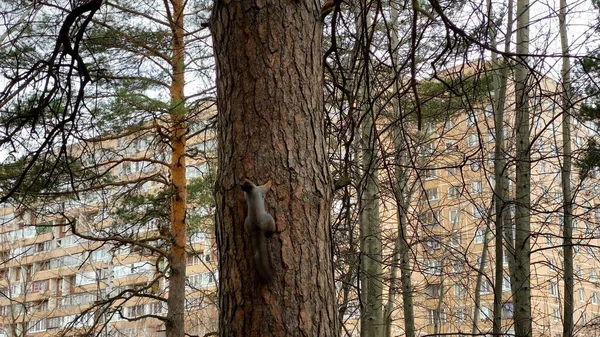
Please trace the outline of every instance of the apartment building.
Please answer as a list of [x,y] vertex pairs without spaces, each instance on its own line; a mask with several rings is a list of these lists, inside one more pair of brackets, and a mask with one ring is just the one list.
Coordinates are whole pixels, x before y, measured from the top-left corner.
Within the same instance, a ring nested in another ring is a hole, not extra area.
[[[425,124],[425,137],[420,145],[418,165],[412,174],[413,184],[417,185],[409,212],[409,240],[414,258],[411,262],[415,318],[417,335],[446,335],[491,334],[495,261],[493,219],[495,211],[492,201],[494,192],[494,147],[495,137],[493,108],[488,95],[470,109],[445,114],[442,118]],[[562,131],[557,84],[545,78],[535,92],[531,104],[531,142],[532,146],[531,199],[531,249],[531,287],[534,336],[560,337],[562,333],[563,268],[562,237],[563,224],[561,179]],[[574,197],[575,303],[576,335],[596,335],[600,330],[600,284],[597,279],[600,268],[598,233],[600,220],[600,185],[592,178],[581,179],[575,169],[571,177]],[[513,318],[514,312],[508,261],[510,250],[504,247],[504,276],[502,282],[503,302],[502,307],[503,329],[506,335],[514,334]],[[573,158],[577,158],[588,137],[596,137],[598,129],[594,124],[574,119],[572,123],[572,138]],[[506,121],[503,129],[509,164],[509,177],[514,173],[514,162],[509,155],[514,152],[513,105],[510,88]],[[398,302],[392,335],[400,336],[404,334],[401,304]],[[509,182],[510,195],[514,198],[514,175]],[[514,203],[509,203],[509,212],[514,220]],[[394,204],[387,204],[381,209],[394,209]],[[477,277],[480,273],[481,279],[477,290]],[[476,292],[481,297],[476,305]]]
[[[137,132],[124,137],[72,145],[69,150],[71,156],[81,158],[81,165],[105,177],[100,187],[88,190],[84,187],[77,196],[44,198],[33,204],[15,206],[7,204],[0,206],[0,253],[3,262],[0,266],[0,336],[24,336],[87,335],[91,332],[107,336],[161,336],[165,326],[158,317],[166,315],[166,299],[169,289],[163,273],[166,272],[164,258],[150,247],[164,248],[164,239],[157,239],[165,219],[165,212],[168,202],[163,202],[163,209],[153,204],[165,189],[168,173],[162,162],[166,162],[168,150],[152,132]],[[190,208],[190,232],[188,243],[186,297],[186,330],[192,334],[202,335],[216,330],[216,253],[213,233],[203,219],[209,215],[211,205],[192,204]],[[190,140],[187,176],[189,182],[209,174],[210,154],[216,151],[214,136],[199,131],[203,126],[200,121],[191,125],[190,135],[196,133]]]

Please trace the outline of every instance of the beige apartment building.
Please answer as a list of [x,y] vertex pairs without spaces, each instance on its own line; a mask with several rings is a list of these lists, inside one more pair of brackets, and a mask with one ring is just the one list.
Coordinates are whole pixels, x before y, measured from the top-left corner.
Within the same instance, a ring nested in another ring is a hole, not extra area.
[[[414,172],[415,193],[409,216],[409,238],[414,258],[411,262],[414,307],[417,335],[469,335],[473,333],[487,335],[492,333],[493,286],[495,265],[493,219],[495,211],[492,203],[494,183],[494,145],[495,137],[493,109],[489,97],[470,109],[448,115],[441,120],[425,124],[425,136],[419,148],[418,168]],[[561,179],[562,129],[557,84],[545,78],[533,94],[531,109],[532,170],[531,175],[532,209],[531,266],[532,308],[534,336],[560,337],[562,333],[563,278],[562,228],[563,224]],[[597,277],[600,272],[600,252],[598,238],[600,218],[600,186],[596,180],[589,178],[582,181],[575,168],[571,178],[574,198],[575,304],[576,335],[597,335],[600,331],[600,284]],[[506,335],[514,334],[513,317],[514,312],[507,258],[508,251],[505,247],[502,312],[503,328]],[[588,137],[596,137],[598,130],[595,125],[574,119],[572,123],[572,140],[573,156],[577,158]],[[508,97],[506,122],[503,133],[509,155],[514,150],[513,111],[510,88]],[[397,303],[392,336],[404,336],[401,303]],[[477,274],[482,274],[479,306],[475,305]],[[509,183],[510,194],[514,197],[514,176]],[[395,209],[395,205],[384,202],[382,209]],[[514,172],[514,164],[508,156],[509,172]],[[514,203],[509,209],[514,217]]]
[[[0,209],[0,253],[3,262],[0,266],[0,336],[50,336],[63,335],[83,336],[92,333],[104,336],[161,336],[164,328],[162,321],[151,316],[165,316],[167,303],[156,299],[166,297],[169,291],[167,283],[159,271],[165,271],[165,264],[157,254],[138,245],[108,241],[86,239],[72,233],[72,226],[76,227],[79,234],[101,238],[115,236],[133,240],[144,240],[159,234],[164,218],[147,215],[152,205],[141,203],[131,211],[141,216],[130,223],[117,215],[118,205],[129,197],[140,197],[158,194],[164,186],[159,179],[145,179],[149,177],[159,177],[166,171],[159,162],[166,159],[167,150],[149,133],[139,133],[122,138],[70,146],[71,155],[81,156],[83,165],[98,172],[109,173],[116,182],[132,182],[128,184],[108,184],[103,188],[79,193],[78,198],[59,197],[16,208],[5,204]],[[190,334],[201,335],[217,330],[216,293],[216,253],[213,232],[201,223],[190,225],[188,243],[186,302],[186,329]],[[187,172],[188,181],[209,173],[209,158],[197,154],[214,153],[216,144],[213,136],[200,132],[190,140],[190,163]],[[202,205],[192,205],[191,215],[206,215]],[[154,240],[149,243],[161,248],[161,240]],[[203,126],[199,123],[191,128],[192,133]]]

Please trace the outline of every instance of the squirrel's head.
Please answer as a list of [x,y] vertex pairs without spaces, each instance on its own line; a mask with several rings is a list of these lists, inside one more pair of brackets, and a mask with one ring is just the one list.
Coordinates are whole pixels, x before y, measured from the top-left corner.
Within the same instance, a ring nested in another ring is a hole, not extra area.
[[251,180],[245,179],[241,186],[242,190],[248,195],[253,195],[257,193],[263,196],[270,190],[272,183],[271,179],[270,179],[263,185],[258,185],[260,186],[255,185]]

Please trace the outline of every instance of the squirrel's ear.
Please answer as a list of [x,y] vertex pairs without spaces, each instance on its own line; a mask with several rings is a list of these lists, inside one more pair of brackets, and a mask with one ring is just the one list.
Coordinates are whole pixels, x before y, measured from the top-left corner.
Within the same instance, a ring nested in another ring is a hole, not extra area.
[[272,181],[270,178],[265,184],[260,187],[264,188],[265,192],[269,190],[270,190],[270,189],[272,185]]
[[251,181],[247,179],[245,179],[241,186],[241,187],[243,191],[248,192],[253,189],[253,188],[257,186]]

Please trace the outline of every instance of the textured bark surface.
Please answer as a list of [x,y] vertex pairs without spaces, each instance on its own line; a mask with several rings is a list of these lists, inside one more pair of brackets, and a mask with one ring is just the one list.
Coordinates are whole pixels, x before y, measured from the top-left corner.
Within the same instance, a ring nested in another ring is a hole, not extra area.
[[186,212],[186,201],[187,197],[185,152],[187,127],[185,121],[185,103],[184,88],[185,84],[184,77],[184,38],[183,15],[184,4],[182,0],[172,0],[172,15],[171,26],[173,35],[172,40],[172,57],[171,61],[172,73],[172,80],[170,89],[171,99],[171,144],[172,148],[171,167],[171,174],[173,194],[171,201],[171,228],[172,244],[168,259],[170,268],[169,291],[167,302],[167,320],[165,324],[167,337],[181,337],[185,336],[184,323],[186,264],[186,254],[185,250],[187,233]]
[[[515,116],[516,140],[516,178],[515,245],[514,287],[515,331],[516,337],[526,337],[532,335],[530,274],[531,252],[530,240],[531,230],[530,225],[531,203],[531,193],[530,189],[531,167],[529,114],[529,89],[528,80],[527,57],[523,56],[515,66],[516,112]],[[516,50],[518,54],[525,55],[529,53],[529,0],[517,0]]]
[[[563,231],[564,241],[563,249],[564,259],[563,326],[563,337],[571,337],[574,333],[574,305],[573,301],[574,293],[573,252],[573,201],[571,188],[572,160],[571,139],[570,94],[571,96],[570,65],[570,58],[564,57],[562,61],[562,67],[561,71],[563,86],[562,99],[562,128],[563,160],[561,174],[561,179],[563,195],[564,233]],[[567,25],[566,21],[567,5],[566,0],[560,0],[560,10],[559,17],[561,44],[561,50],[564,55],[568,55],[569,51],[568,44]]]
[[[495,153],[494,160],[494,178],[496,182],[493,199],[495,206],[494,226],[495,230],[495,264],[493,320],[493,332],[495,336],[502,334],[502,318],[503,292],[502,288],[504,279],[504,247],[510,253],[506,256],[509,266],[514,266],[514,251],[509,208],[508,175],[505,147],[504,127],[505,119],[505,105],[507,88],[509,60],[505,55],[500,64],[497,53],[492,53],[492,61],[494,72],[494,93],[493,97],[495,141],[494,149]],[[507,25],[504,46],[504,51],[508,53],[510,49],[510,38],[512,34],[513,16],[513,0],[509,0],[508,5]],[[496,48],[496,33],[495,28],[491,40],[494,48]],[[489,1],[489,13],[492,18],[492,2]],[[505,239],[505,232],[511,233]]]
[[[241,1],[215,1],[211,26],[214,41],[217,70],[218,108],[219,171],[215,188],[217,207],[217,233],[220,261],[219,278],[220,336],[334,336],[336,317],[329,221],[332,185],[326,160],[324,136],[320,9],[318,1],[245,0]],[[258,278],[252,257],[250,240],[244,232],[245,206],[244,195],[240,187],[243,176],[261,184],[272,178],[274,184],[265,201],[267,211],[275,218],[277,232],[267,240],[275,276],[272,282],[264,284]]]
[[382,275],[382,255],[381,228],[379,212],[379,181],[377,168],[378,164],[376,140],[376,130],[374,126],[374,119],[371,111],[365,111],[366,115],[363,121],[361,136],[362,159],[361,166],[363,173],[360,195],[360,213],[359,217],[360,227],[360,251],[361,260],[360,279],[361,313],[360,319],[361,323],[360,335],[364,337],[380,336],[384,328],[383,320]]

